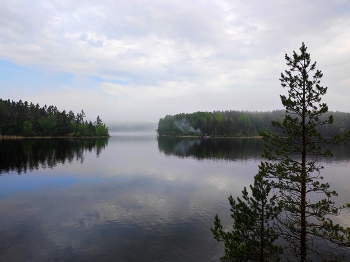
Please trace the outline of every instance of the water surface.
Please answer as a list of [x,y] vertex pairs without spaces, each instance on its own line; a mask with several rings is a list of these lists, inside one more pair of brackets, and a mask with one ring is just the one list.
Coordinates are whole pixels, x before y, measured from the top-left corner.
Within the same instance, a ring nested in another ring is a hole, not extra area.
[[[230,225],[229,205],[227,199],[229,195],[239,196],[243,188],[253,182],[253,177],[257,172],[263,145],[261,139],[214,139],[157,137],[153,135],[138,135],[129,136],[125,134],[114,136],[108,139],[42,139],[0,140],[0,261],[218,261],[223,251],[222,245],[215,241],[210,231],[215,214],[219,214],[224,224]],[[333,150],[335,155],[332,159],[324,160],[325,169],[322,173],[340,194],[336,200],[339,204],[350,202],[349,175],[350,146],[342,146]],[[346,211],[336,220],[344,225],[350,226],[350,213]]]

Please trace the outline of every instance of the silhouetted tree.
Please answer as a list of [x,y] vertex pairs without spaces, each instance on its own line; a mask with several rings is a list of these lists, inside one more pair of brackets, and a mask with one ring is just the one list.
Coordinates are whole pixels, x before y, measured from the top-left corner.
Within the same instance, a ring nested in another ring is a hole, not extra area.
[[[331,200],[331,196],[337,196],[337,192],[330,190],[330,184],[322,181],[323,177],[319,174],[323,166],[318,162],[318,157],[326,157],[331,156],[331,151],[325,148],[325,144],[332,143],[338,143],[344,140],[349,134],[342,138],[337,135],[331,140],[322,136],[318,130],[320,126],[332,124],[334,119],[331,114],[326,119],[321,117],[328,112],[328,106],[320,100],[326,94],[327,88],[320,85],[320,80],[323,76],[322,72],[316,69],[316,62],[311,64],[311,59],[304,42],[300,49],[300,54],[294,52],[292,58],[285,54],[285,58],[290,69],[281,74],[281,86],[288,88],[288,96],[281,95],[282,104],[286,109],[286,115],[282,122],[273,121],[272,125],[281,130],[281,134],[262,133],[266,144],[263,156],[268,160],[262,163],[260,168],[269,180],[270,186],[278,191],[278,200],[284,210],[278,217],[278,223],[275,224],[279,234],[286,242],[285,250],[289,256],[286,258],[295,261],[310,261],[312,256],[321,259],[325,259],[326,255],[320,252],[317,245],[317,240],[321,239],[330,245],[330,253],[334,254],[331,243],[338,245],[349,245],[350,235],[350,230],[332,222],[331,217],[340,213],[341,209]],[[316,194],[320,200],[313,200]],[[315,70],[314,76],[309,75]]]
[[254,177],[254,186],[249,186],[253,196],[249,197],[246,187],[242,192],[242,199],[238,197],[236,202],[231,195],[229,198],[233,221],[232,231],[225,231],[217,214],[214,223],[215,227],[211,229],[216,240],[224,242],[225,248],[225,254],[221,257],[221,261],[255,261],[264,262],[271,261],[276,262],[281,260],[280,256],[283,252],[283,248],[275,243],[279,236],[273,227],[273,222],[281,210],[276,200],[276,195],[270,196],[271,187],[264,179],[263,173],[260,173]]

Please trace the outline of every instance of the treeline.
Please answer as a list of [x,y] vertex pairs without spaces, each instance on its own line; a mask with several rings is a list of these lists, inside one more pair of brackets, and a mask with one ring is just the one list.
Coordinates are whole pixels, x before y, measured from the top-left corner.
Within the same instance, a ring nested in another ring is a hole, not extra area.
[[[260,131],[266,131],[276,133],[281,132],[270,124],[272,120],[282,122],[286,114],[284,110],[277,110],[266,112],[231,111],[198,112],[187,114],[183,113],[172,116],[173,115],[168,115],[159,120],[157,131],[159,135],[200,135],[207,134],[211,136],[235,137],[250,136],[258,136]],[[332,125],[325,125],[318,128],[323,136],[332,136],[338,133],[342,133],[350,129],[350,113],[338,112],[330,112],[323,115],[323,118],[327,118],[329,115],[333,115],[334,121]]]
[[108,127],[104,124],[99,116],[97,118],[95,122],[88,121],[84,119],[86,116],[83,110],[79,113],[75,114],[71,111],[67,112],[64,109],[61,113],[56,106],[46,106],[40,107],[39,104],[28,103],[27,101],[23,102],[20,99],[18,102],[0,99],[0,135],[7,135],[24,136],[28,137],[33,136],[67,136],[78,137],[95,136],[99,137],[104,136],[109,136]]

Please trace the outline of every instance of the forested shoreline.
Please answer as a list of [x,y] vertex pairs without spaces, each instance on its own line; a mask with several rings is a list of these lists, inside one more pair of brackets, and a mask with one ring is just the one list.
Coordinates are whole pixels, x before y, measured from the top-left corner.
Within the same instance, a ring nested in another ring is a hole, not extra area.
[[28,103],[27,101],[23,102],[20,99],[18,102],[0,99],[0,136],[12,136],[35,137],[61,137],[65,136],[72,137],[98,137],[109,136],[109,132],[108,127],[104,124],[98,115],[94,122],[85,120],[86,115],[82,109],[80,113],[75,114],[71,110],[67,112],[66,110],[60,111],[54,105],[40,107],[39,104],[34,105],[32,102]]
[[[280,133],[280,130],[271,125],[271,121],[277,121],[282,122],[286,114],[285,110],[277,110],[265,112],[258,112],[240,111],[229,110],[225,111],[201,112],[190,113],[186,114],[182,113],[174,115],[168,115],[158,121],[158,129],[156,130],[159,135],[186,136],[201,136],[206,134],[210,136],[219,137],[249,137],[258,136],[263,131],[275,133]],[[334,123],[331,125],[321,126],[318,128],[323,136],[330,137],[338,133],[342,133],[350,129],[350,113],[340,112],[329,112],[322,116],[326,119],[329,115],[333,115],[334,119]]]

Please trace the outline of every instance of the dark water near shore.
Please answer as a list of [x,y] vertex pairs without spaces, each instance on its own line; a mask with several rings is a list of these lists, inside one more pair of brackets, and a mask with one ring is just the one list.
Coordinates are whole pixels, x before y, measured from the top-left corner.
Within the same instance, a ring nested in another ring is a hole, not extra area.
[[[0,261],[218,261],[223,249],[222,245],[213,239],[210,229],[213,225],[214,216],[218,213],[224,224],[230,225],[229,205],[227,199],[230,194],[238,196],[244,187],[253,182],[253,176],[257,173],[263,146],[261,139],[214,139],[158,137],[154,135],[128,135],[114,135],[108,139],[40,139],[0,140]],[[339,205],[350,201],[350,146],[333,147],[334,158],[323,160],[325,168],[322,172],[325,178],[340,195],[335,200]],[[343,225],[350,226],[350,213],[346,209],[336,220]]]

